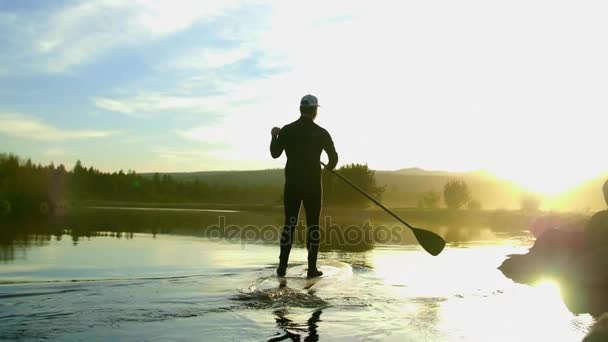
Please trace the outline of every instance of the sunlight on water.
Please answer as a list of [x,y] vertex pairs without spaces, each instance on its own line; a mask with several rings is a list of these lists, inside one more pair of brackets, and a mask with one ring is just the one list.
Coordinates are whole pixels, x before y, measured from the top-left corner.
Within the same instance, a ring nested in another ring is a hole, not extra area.
[[[589,314],[573,315],[561,299],[559,284],[550,279],[540,279],[535,286],[518,285],[506,278],[496,268],[508,254],[523,252],[524,246],[497,242],[493,244],[474,243],[448,247],[439,257],[432,257],[416,247],[400,246],[385,246],[362,252],[325,252],[321,254],[320,264],[339,261],[352,266],[352,277],[320,283],[307,292],[290,285],[282,290],[273,274],[276,266],[277,246],[215,242],[195,237],[135,234],[131,240],[102,237],[83,240],[75,247],[69,239],[51,240],[46,246],[28,249],[24,259],[13,260],[0,270],[0,281],[35,281],[31,284],[0,285],[0,316],[11,317],[4,322],[8,328],[0,337],[24,336],[19,327],[24,322],[32,327],[26,336],[59,337],[78,340],[99,336],[121,338],[191,338],[202,334],[212,340],[253,338],[263,340],[272,337],[296,337],[317,336],[324,340],[490,341],[580,341],[594,320]],[[290,266],[305,268],[306,248],[295,247]],[[266,279],[270,285],[267,290],[244,294],[242,289]],[[46,319],[46,314],[58,316]]]
[[[422,315],[435,321],[433,328],[436,332],[431,339],[438,340],[457,340],[460,335],[465,340],[484,341],[578,341],[588,325],[594,320],[588,315],[574,315],[566,307],[561,297],[559,284],[549,279],[542,279],[534,286],[518,285],[507,279],[495,269],[506,254],[513,253],[514,246],[476,246],[472,248],[447,248],[439,259],[412,251],[375,251],[373,261],[376,271],[390,287],[386,289],[390,295],[407,301],[401,308],[402,315],[409,317]],[[441,332],[449,332],[445,337]]]
[[534,287],[515,285],[507,287],[491,295],[481,295],[476,297],[442,302],[441,315],[441,323],[448,330],[468,335],[467,340],[482,341],[580,341],[586,326],[592,323],[593,319],[588,315],[574,315],[568,311],[561,298],[558,284],[549,280],[542,280]]
[[517,252],[517,247],[500,246],[478,246],[474,248],[448,248],[438,257],[434,257],[415,250],[409,251],[385,251],[374,253],[374,259],[375,271],[382,276],[387,284],[396,286],[407,285],[407,287],[401,287],[403,293],[409,293],[421,296],[443,296],[453,294],[460,294],[473,291],[479,288],[486,288],[495,287],[504,283],[504,277],[498,274],[496,266],[503,259],[505,254]]

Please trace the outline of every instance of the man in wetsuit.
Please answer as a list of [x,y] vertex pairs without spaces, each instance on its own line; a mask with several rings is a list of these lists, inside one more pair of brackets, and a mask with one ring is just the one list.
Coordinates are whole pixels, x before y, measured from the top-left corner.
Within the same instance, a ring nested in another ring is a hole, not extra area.
[[285,172],[284,203],[285,222],[281,238],[281,246],[277,276],[285,276],[301,203],[303,202],[306,213],[306,218],[308,233],[307,237],[308,263],[307,277],[317,277],[323,275],[316,267],[320,236],[319,225],[322,197],[320,155],[324,149],[330,159],[325,169],[331,170],[337,165],[338,157],[331,136],[326,130],[314,123],[319,105],[316,97],[312,95],[306,95],[300,100],[300,118],[282,128],[274,127],[271,132],[272,136],[270,147],[272,157],[277,159],[285,149],[287,157]]
[[[608,239],[608,210],[602,210],[592,216],[587,225],[586,231],[588,246],[594,252],[596,256],[604,256],[608,255],[607,249]],[[608,179],[603,186],[603,193],[606,204],[608,205]]]

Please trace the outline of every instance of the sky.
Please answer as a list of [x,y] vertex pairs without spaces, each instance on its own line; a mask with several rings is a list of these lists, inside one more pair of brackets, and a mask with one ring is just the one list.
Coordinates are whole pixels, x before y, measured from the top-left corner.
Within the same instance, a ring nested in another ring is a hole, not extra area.
[[321,106],[317,122],[331,133],[342,163],[359,162],[376,169],[389,170],[411,167],[448,171],[486,170],[540,192],[559,191],[608,171],[608,163],[604,157],[608,85],[608,4],[604,1],[314,1],[298,2],[286,1],[104,0],[72,1],[0,0],[0,152],[11,152],[42,163],[73,165],[77,158],[102,170],[187,171],[281,168],[286,159],[272,160],[268,150],[271,128],[297,120],[300,97],[309,93],[318,96]]

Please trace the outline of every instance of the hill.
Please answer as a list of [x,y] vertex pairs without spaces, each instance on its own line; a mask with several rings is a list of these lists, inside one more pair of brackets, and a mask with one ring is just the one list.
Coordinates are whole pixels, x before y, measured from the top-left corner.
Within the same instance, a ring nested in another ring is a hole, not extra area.
[[445,184],[451,180],[462,180],[467,183],[471,191],[473,198],[479,200],[484,208],[492,209],[497,208],[502,208],[506,209],[519,207],[519,201],[525,190],[505,180],[500,179],[482,171],[466,172],[426,171],[419,169],[407,169],[395,171],[377,171],[376,174],[378,183],[387,187],[383,199],[392,206],[409,207],[416,206],[418,201],[422,194],[431,190],[441,193]]
[[[437,171],[430,171],[418,168],[409,168],[393,171],[376,171],[376,177],[379,185],[387,186],[382,200],[388,205],[394,207],[412,207],[416,206],[420,197],[426,192],[432,190],[441,193],[446,182],[455,179],[464,180],[469,185],[473,198],[481,202],[484,209],[515,209],[519,208],[521,198],[527,192],[524,188],[516,185],[507,180],[501,179],[485,171],[459,172]],[[167,173],[177,180],[199,180],[210,184],[247,186],[251,185],[280,188],[284,181],[282,169],[268,169],[266,170],[236,171],[210,171],[179,173]],[[546,208],[555,208],[572,211],[598,210],[606,207],[601,194],[601,187],[606,177],[599,177],[582,184],[567,192],[551,198],[543,198],[543,202]],[[143,176],[151,177],[153,173],[147,173]]]

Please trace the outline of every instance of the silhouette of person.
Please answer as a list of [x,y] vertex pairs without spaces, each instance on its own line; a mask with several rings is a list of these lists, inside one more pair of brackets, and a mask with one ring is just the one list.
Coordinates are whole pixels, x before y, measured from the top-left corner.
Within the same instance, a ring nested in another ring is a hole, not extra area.
[[[606,244],[608,241],[608,210],[602,210],[593,215],[589,221],[586,228],[586,233],[588,241],[589,247],[594,251],[604,251]],[[608,179],[603,186],[603,192],[606,203],[608,206]]]
[[320,236],[319,224],[322,201],[321,171],[320,160],[322,150],[327,153],[329,160],[325,169],[332,170],[337,165],[338,157],[331,136],[326,130],[314,123],[319,105],[316,97],[312,95],[305,95],[300,101],[300,118],[282,128],[274,127],[271,132],[272,138],[270,146],[270,151],[273,158],[279,158],[284,150],[286,152],[287,158],[285,169],[284,206],[285,222],[281,236],[281,244],[277,276],[285,275],[301,204],[304,204],[308,234],[306,244],[308,252],[308,277],[315,277],[323,275],[316,267]]
[[[317,330],[322,312],[321,308],[313,312],[307,322],[308,331],[299,324],[294,322],[287,317],[287,311],[284,309],[280,309],[273,312],[276,316],[275,320],[278,327],[284,331],[284,335],[277,336],[269,339],[268,342],[275,342],[287,340],[297,341],[301,341],[301,335],[299,332],[303,333],[308,332],[308,336],[304,338],[304,342],[314,342],[319,341],[319,335]],[[290,330],[296,331],[298,333],[291,332]]]

